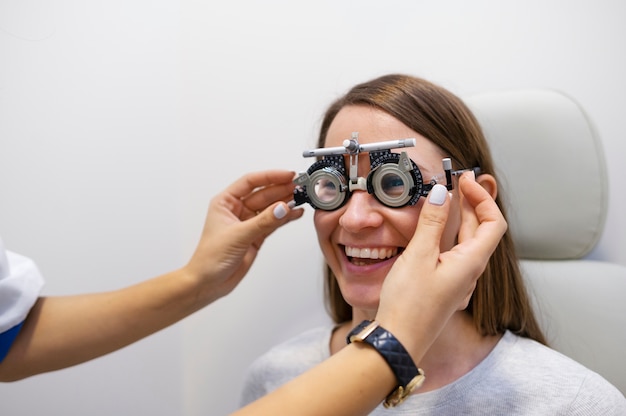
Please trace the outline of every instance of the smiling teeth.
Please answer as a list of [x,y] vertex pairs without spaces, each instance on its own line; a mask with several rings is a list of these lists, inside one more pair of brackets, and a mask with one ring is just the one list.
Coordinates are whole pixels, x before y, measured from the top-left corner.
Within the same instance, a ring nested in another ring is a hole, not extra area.
[[377,259],[385,259],[390,258],[398,254],[398,248],[361,248],[351,247],[345,246],[345,252],[348,257],[358,258]]

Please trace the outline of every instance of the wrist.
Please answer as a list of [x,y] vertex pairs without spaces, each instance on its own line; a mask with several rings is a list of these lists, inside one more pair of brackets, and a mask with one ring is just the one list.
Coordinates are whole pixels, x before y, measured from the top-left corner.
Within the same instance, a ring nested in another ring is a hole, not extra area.
[[385,360],[395,375],[397,382],[397,387],[390,392],[383,403],[386,408],[397,406],[405,400],[413,391],[421,386],[425,379],[424,372],[416,366],[412,358],[400,341],[390,332],[384,328],[376,321],[365,320],[358,325],[348,334],[347,341],[348,345],[353,342],[364,343],[371,345]]
[[180,269],[174,272],[175,279],[183,295],[183,301],[191,303],[191,307],[197,310],[213,302],[223,296],[219,294],[215,285],[211,285],[207,280],[203,278],[202,274],[188,264]]
[[403,345],[415,363],[420,363],[445,325],[448,321],[450,317],[446,312],[436,308],[419,308],[416,306],[410,310],[409,314],[405,309],[402,313],[394,314],[392,310],[385,311],[380,309],[374,319],[382,326],[392,333]]

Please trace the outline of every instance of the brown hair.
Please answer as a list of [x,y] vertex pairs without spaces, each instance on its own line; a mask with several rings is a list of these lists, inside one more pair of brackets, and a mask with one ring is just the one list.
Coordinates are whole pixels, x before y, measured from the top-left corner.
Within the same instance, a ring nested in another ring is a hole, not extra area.
[[[445,89],[419,78],[392,73],[355,86],[346,94],[335,101],[327,110],[322,121],[317,147],[324,147],[328,129],[339,111],[347,105],[365,105],[384,111],[441,148],[458,167],[480,166],[482,172],[496,176],[490,150],[479,124],[462,100]],[[513,241],[508,230],[490,259],[484,272],[480,278],[466,311],[473,317],[474,324],[481,334],[490,335],[502,333],[507,329],[519,335],[531,338],[545,344],[545,338],[535,318],[523,281]],[[336,323],[352,320],[352,308],[343,298],[336,279],[329,266],[325,264],[325,298],[327,310]],[[507,218],[500,191],[495,201]]]

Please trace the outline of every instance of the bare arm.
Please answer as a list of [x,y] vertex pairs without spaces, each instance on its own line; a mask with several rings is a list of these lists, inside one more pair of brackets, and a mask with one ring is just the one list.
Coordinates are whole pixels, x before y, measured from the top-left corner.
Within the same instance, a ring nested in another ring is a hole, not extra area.
[[[291,199],[293,171],[267,171],[246,175],[212,199],[198,246],[189,263],[180,269],[126,288],[109,292],[63,297],[40,298],[31,311],[5,359],[0,364],[0,381],[11,381],[81,363],[123,347],[174,323],[232,291],[248,271],[265,237],[282,225],[302,215],[302,210],[288,210],[283,200]],[[277,219],[273,212],[279,205],[285,213],[284,217]]]

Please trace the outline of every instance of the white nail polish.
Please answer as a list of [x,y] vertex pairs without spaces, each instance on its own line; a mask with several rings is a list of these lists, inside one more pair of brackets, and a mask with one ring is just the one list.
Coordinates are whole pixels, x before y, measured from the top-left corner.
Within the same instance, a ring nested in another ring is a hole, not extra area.
[[274,208],[273,213],[276,219],[280,219],[284,218],[287,213],[287,210],[283,204],[280,204]]
[[448,191],[445,186],[440,184],[435,184],[429,193],[428,200],[430,204],[437,205],[439,206],[444,204],[445,201],[448,196]]

